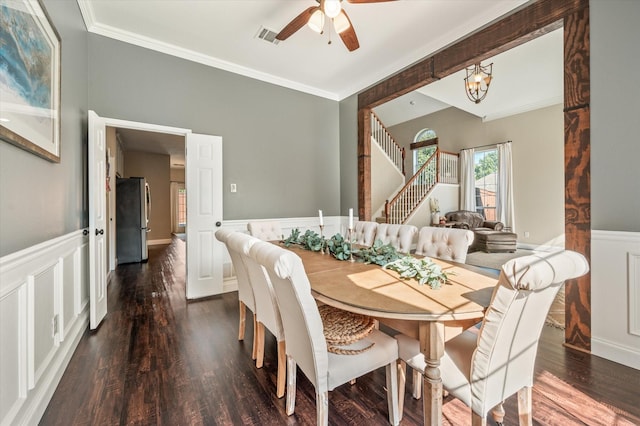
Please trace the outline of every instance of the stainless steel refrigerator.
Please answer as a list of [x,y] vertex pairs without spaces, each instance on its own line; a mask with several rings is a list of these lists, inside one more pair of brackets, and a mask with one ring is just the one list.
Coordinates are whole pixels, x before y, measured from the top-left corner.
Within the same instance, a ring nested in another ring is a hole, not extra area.
[[150,194],[149,187],[144,178],[140,177],[117,178],[116,183],[116,253],[119,264],[145,261],[148,259],[147,240],[148,225],[150,209]]

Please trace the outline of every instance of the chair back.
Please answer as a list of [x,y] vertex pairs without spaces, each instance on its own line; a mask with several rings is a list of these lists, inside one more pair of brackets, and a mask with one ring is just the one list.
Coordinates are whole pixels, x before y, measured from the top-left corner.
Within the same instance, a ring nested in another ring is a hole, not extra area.
[[378,225],[375,238],[380,240],[385,244],[391,244],[398,251],[404,253],[409,253],[412,247],[414,238],[418,231],[417,227],[412,225],[392,224],[383,223]]
[[259,239],[266,241],[278,241],[283,239],[283,233],[281,227],[279,223],[274,221],[253,221],[247,223],[247,229],[250,235]]
[[369,247],[373,245],[375,239],[378,223],[369,221],[354,221],[353,243]]
[[565,281],[586,274],[589,270],[588,262],[581,254],[571,251],[560,251],[551,253],[539,254],[512,259],[503,265],[498,283],[495,288],[478,337],[477,347],[473,355],[471,370],[471,403],[473,411],[477,413],[486,413],[505,399],[524,387],[532,387],[534,366],[540,334],[550,307],[558,291]]
[[275,336],[278,341],[284,340],[284,333],[280,313],[275,295],[268,275],[264,267],[249,255],[250,248],[255,244],[262,244],[273,245],[264,242],[254,237],[242,233],[230,236],[230,240],[238,243],[243,249],[240,254],[246,268],[253,291],[255,300],[257,319],[262,324]]
[[239,232],[226,229],[219,229],[215,234],[216,238],[220,241],[224,243],[229,253],[233,266],[237,280],[238,288],[238,298],[254,313],[256,312],[256,308],[254,295],[247,269],[241,255],[243,248],[237,241],[230,243],[230,239],[237,234],[248,236]]
[[462,229],[426,226],[420,229],[415,254],[462,263],[464,263],[466,259],[468,248],[473,241],[474,237],[473,231]]
[[286,355],[292,357],[306,376],[314,385],[319,392],[327,390],[328,355],[326,341],[324,337],[322,321],[315,301],[311,293],[311,287],[305,272],[301,259],[293,253],[275,245],[267,243],[255,243],[250,250],[250,256],[266,269],[270,278],[280,309],[286,340]]

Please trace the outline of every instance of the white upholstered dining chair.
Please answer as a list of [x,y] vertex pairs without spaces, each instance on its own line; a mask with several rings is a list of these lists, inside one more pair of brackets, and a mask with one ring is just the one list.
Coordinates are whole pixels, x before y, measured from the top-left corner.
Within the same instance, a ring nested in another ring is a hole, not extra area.
[[239,323],[238,340],[244,340],[246,324],[246,310],[247,308],[252,312],[253,326],[252,359],[256,359],[257,346],[256,343],[256,311],[254,295],[249,279],[248,273],[244,263],[241,257],[241,253],[229,247],[228,240],[230,236],[237,232],[227,229],[222,228],[215,232],[216,239],[224,243],[229,253],[237,280],[239,305]]
[[238,250],[246,268],[253,291],[255,302],[256,324],[255,332],[256,358],[256,368],[262,368],[264,360],[265,328],[270,331],[277,341],[277,366],[276,395],[279,399],[285,395],[286,368],[285,337],[280,313],[270,280],[264,268],[248,255],[251,247],[256,243],[262,244],[260,239],[238,232],[229,236],[229,245]]
[[259,239],[266,241],[278,241],[283,239],[283,233],[281,227],[279,223],[274,221],[252,221],[247,223],[247,229],[250,235]]
[[381,367],[386,367],[386,380],[389,420],[392,425],[397,425],[399,421],[397,401],[397,379],[396,375],[397,345],[394,339],[378,330],[374,330],[361,340],[345,348],[362,348],[374,343],[372,347],[360,353],[344,355],[329,352],[323,332],[323,326],[319,311],[311,292],[311,288],[300,257],[289,251],[270,243],[255,243],[250,250],[250,256],[265,267],[270,277],[280,308],[286,338],[287,372],[286,408],[288,416],[293,414],[295,408],[296,386],[296,367],[300,368],[316,389],[317,424],[323,426],[328,424],[328,391]]
[[415,254],[419,255],[462,263],[465,262],[469,246],[473,243],[474,235],[473,231],[462,229],[428,226],[420,228]]
[[[478,332],[473,327],[445,343],[445,352],[440,365],[443,388],[472,409],[472,425],[486,425],[486,415],[496,407],[501,407],[493,413],[495,421],[501,422],[503,415],[501,405],[505,399],[517,392],[520,425],[532,425],[532,389],[534,378],[534,367],[540,335],[547,315],[554,298],[565,281],[584,275],[589,271],[589,265],[584,256],[574,251],[565,251],[531,255],[510,260],[502,266],[498,283],[494,289],[491,301]],[[420,353],[418,341],[400,334],[395,337],[399,345],[400,358],[414,369],[424,372],[425,366],[424,356]],[[401,402],[404,395],[404,370],[399,370],[399,393]]]
[[414,238],[418,231],[417,227],[412,225],[380,223],[377,228],[375,239],[381,240],[385,244],[391,244],[398,251],[404,253],[409,253],[412,248]]
[[369,247],[373,245],[375,239],[378,223],[370,221],[354,221],[354,229],[352,239],[353,243],[360,245]]

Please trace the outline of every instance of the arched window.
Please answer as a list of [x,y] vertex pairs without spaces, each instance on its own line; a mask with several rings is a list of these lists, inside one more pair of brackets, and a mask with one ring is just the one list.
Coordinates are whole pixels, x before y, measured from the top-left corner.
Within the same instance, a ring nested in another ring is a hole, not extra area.
[[413,152],[413,173],[415,174],[437,149],[438,139],[435,131],[428,128],[424,128],[417,133],[414,138],[414,142],[410,146],[410,148]]

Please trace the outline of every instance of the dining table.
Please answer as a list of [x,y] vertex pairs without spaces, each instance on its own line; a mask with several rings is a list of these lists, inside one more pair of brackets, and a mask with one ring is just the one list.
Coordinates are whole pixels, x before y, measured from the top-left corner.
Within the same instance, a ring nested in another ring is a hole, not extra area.
[[322,303],[348,311],[372,317],[381,323],[419,341],[421,350],[425,358],[426,366],[423,376],[424,425],[442,425],[443,390],[440,369],[440,361],[444,354],[445,342],[463,329],[479,322],[483,317],[498,279],[497,271],[454,262],[432,259],[447,275],[447,281],[439,288],[433,289],[428,285],[420,285],[416,279],[401,277],[396,271],[373,264],[367,264],[355,261],[339,261],[330,254],[310,251],[295,245],[285,247],[301,257],[315,299]]

